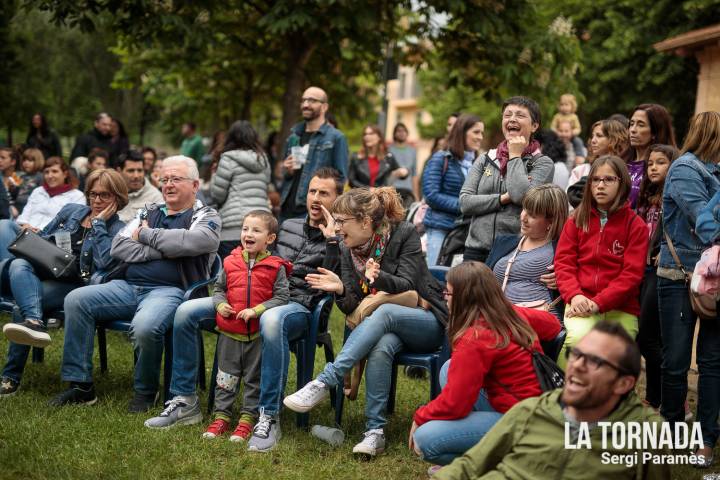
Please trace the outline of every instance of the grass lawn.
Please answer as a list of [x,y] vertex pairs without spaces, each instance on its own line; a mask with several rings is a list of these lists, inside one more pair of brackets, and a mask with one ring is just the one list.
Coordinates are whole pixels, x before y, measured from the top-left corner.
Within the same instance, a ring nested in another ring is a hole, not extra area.
[[[59,379],[63,334],[63,330],[51,332],[54,341],[46,350],[45,364],[28,363],[21,387],[16,396],[0,401],[0,479],[87,478],[199,478],[316,479],[375,479],[426,478],[427,465],[407,450],[407,434],[414,408],[428,400],[428,380],[411,380],[400,373],[395,414],[390,417],[386,432],[388,443],[387,453],[372,461],[359,461],[352,458],[351,449],[364,430],[364,394],[355,402],[345,402],[343,426],[346,437],[344,446],[333,448],[296,428],[294,414],[284,413],[282,417],[283,438],[278,449],[268,454],[251,454],[226,439],[206,440],[200,437],[210,418],[201,424],[164,431],[150,431],[142,423],[149,416],[127,414],[126,409],[132,390],[132,348],[125,335],[113,332],[108,333],[109,372],[101,375],[96,353],[96,386],[100,402],[95,406],[52,409],[46,406],[48,399],[64,388]],[[333,425],[334,415],[328,402],[311,413],[310,424]],[[215,336],[205,334],[206,370],[210,376]],[[674,479],[701,479],[703,472],[690,468],[677,468]],[[331,328],[337,352],[342,338],[341,318],[334,314]],[[288,391],[295,391],[293,359],[289,376]],[[323,365],[324,355],[318,349],[316,359],[316,372]],[[0,334],[0,350],[7,352],[7,341]],[[201,398],[205,406],[206,393],[201,391]]]

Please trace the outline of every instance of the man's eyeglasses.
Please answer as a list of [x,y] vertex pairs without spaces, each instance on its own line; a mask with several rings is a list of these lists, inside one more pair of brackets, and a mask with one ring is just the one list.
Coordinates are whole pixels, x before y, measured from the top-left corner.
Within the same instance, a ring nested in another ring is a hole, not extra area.
[[171,184],[177,184],[184,181],[193,181],[193,179],[188,177],[184,177],[174,176],[172,177],[163,177],[159,179],[159,183],[164,186],[164,185]]
[[606,185],[610,185],[615,183],[619,181],[620,177],[608,175],[610,176],[592,176],[591,181],[592,185],[598,185],[602,182]]
[[113,198],[113,194],[109,192],[96,192],[92,191],[88,193],[88,196],[91,201],[95,200],[99,198],[102,201],[109,201]]
[[301,105],[305,103],[316,104],[320,103],[318,104],[327,103],[323,100],[311,97],[303,97],[301,100]]
[[604,366],[607,366],[615,370],[622,375],[633,375],[633,373],[623,367],[616,365],[609,361],[595,355],[583,352],[577,348],[573,347],[565,352],[568,363],[570,363],[584,359],[586,367],[590,370],[594,371],[599,369]]

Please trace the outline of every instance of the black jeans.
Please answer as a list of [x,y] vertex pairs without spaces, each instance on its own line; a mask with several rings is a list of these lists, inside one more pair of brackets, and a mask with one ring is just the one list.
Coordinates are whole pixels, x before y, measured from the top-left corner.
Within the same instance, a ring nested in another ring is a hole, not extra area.
[[659,408],[661,403],[661,386],[662,342],[658,309],[657,278],[655,267],[651,266],[646,268],[644,279],[640,291],[640,300],[641,310],[639,318],[639,331],[637,340],[641,353],[645,359],[646,365],[646,400],[653,408]]
[[[691,361],[692,346],[697,316],[691,308],[687,284],[683,281],[674,281],[663,278],[658,278],[657,292],[658,296],[659,314],[663,343],[662,384],[662,398],[661,413],[671,424],[684,421],[684,407],[688,386],[687,376]],[[696,355],[699,373],[698,386],[697,420],[701,426],[703,441],[706,446],[714,447],[719,437],[718,415],[720,411],[720,322],[716,319],[711,320],[701,320],[697,342]]]

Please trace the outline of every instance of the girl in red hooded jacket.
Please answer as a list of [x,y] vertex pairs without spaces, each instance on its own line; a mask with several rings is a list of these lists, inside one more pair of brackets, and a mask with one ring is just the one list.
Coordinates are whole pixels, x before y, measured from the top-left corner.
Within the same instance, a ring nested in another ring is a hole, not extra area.
[[[631,185],[631,181],[624,160],[610,155],[598,158],[592,165],[584,191],[583,200],[565,226],[559,240],[554,263],[558,287],[566,306],[564,320],[567,336],[563,349],[567,350],[588,332],[597,321],[604,319],[619,322],[633,338],[638,333],[639,297],[639,288],[643,278],[648,246],[646,224],[630,208],[628,201]],[[561,354],[559,364],[564,367],[566,357]]]

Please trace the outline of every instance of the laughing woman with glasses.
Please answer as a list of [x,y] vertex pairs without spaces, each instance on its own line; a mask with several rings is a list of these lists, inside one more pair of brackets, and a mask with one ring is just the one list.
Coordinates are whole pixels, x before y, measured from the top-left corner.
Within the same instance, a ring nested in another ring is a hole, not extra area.
[[70,235],[70,251],[76,258],[74,276],[58,280],[41,277],[27,260],[20,258],[12,259],[4,263],[9,279],[9,285],[3,285],[6,294],[11,294],[17,305],[13,312],[12,322],[5,325],[3,332],[11,342],[0,386],[0,397],[14,394],[17,390],[31,346],[44,347],[51,343],[43,318],[45,312],[51,312],[62,308],[65,296],[74,289],[92,283],[100,283],[102,277],[113,269],[118,263],[110,257],[111,240],[124,226],[116,212],[127,206],[128,192],[126,184],[121,174],[114,170],[99,169],[87,176],[85,194],[89,206],[72,202],[64,206],[57,215],[38,235],[54,243],[58,233],[62,232]]
[[[298,391],[284,399],[284,404],[292,410],[299,412],[309,411],[328,396],[329,390],[343,384],[343,379],[356,363],[367,357],[366,378],[366,429],[363,440],[353,448],[353,453],[372,456],[382,453],[385,448],[384,427],[386,423],[385,412],[390,392],[392,366],[395,354],[402,350],[424,353],[436,351],[443,341],[447,310],[442,297],[442,287],[431,275],[423,257],[419,237],[413,225],[404,221],[404,211],[401,198],[393,187],[382,187],[371,190],[366,188],[353,189],[339,197],[333,205],[334,226],[345,247],[340,253],[340,275],[321,268],[318,274],[310,274],[305,278],[311,287],[334,294],[336,303],[342,312],[349,315],[355,311],[369,294],[379,292],[394,294],[416,291],[427,309],[419,306],[411,307],[388,303],[382,304],[353,329],[334,361],[328,364],[318,376]],[[337,244],[328,243],[328,256],[337,252]],[[328,216],[328,228],[333,218]]]
[[[639,289],[643,276],[648,246],[646,224],[631,209],[628,201],[631,188],[631,180],[624,161],[616,156],[604,156],[597,159],[592,165],[584,191],[582,201],[564,227],[558,243],[554,263],[557,283],[561,296],[566,304],[564,323],[567,333],[564,349],[572,348],[601,318],[620,323],[631,336],[635,337],[638,331],[639,300]],[[564,367],[565,357],[561,356],[559,364]]]

